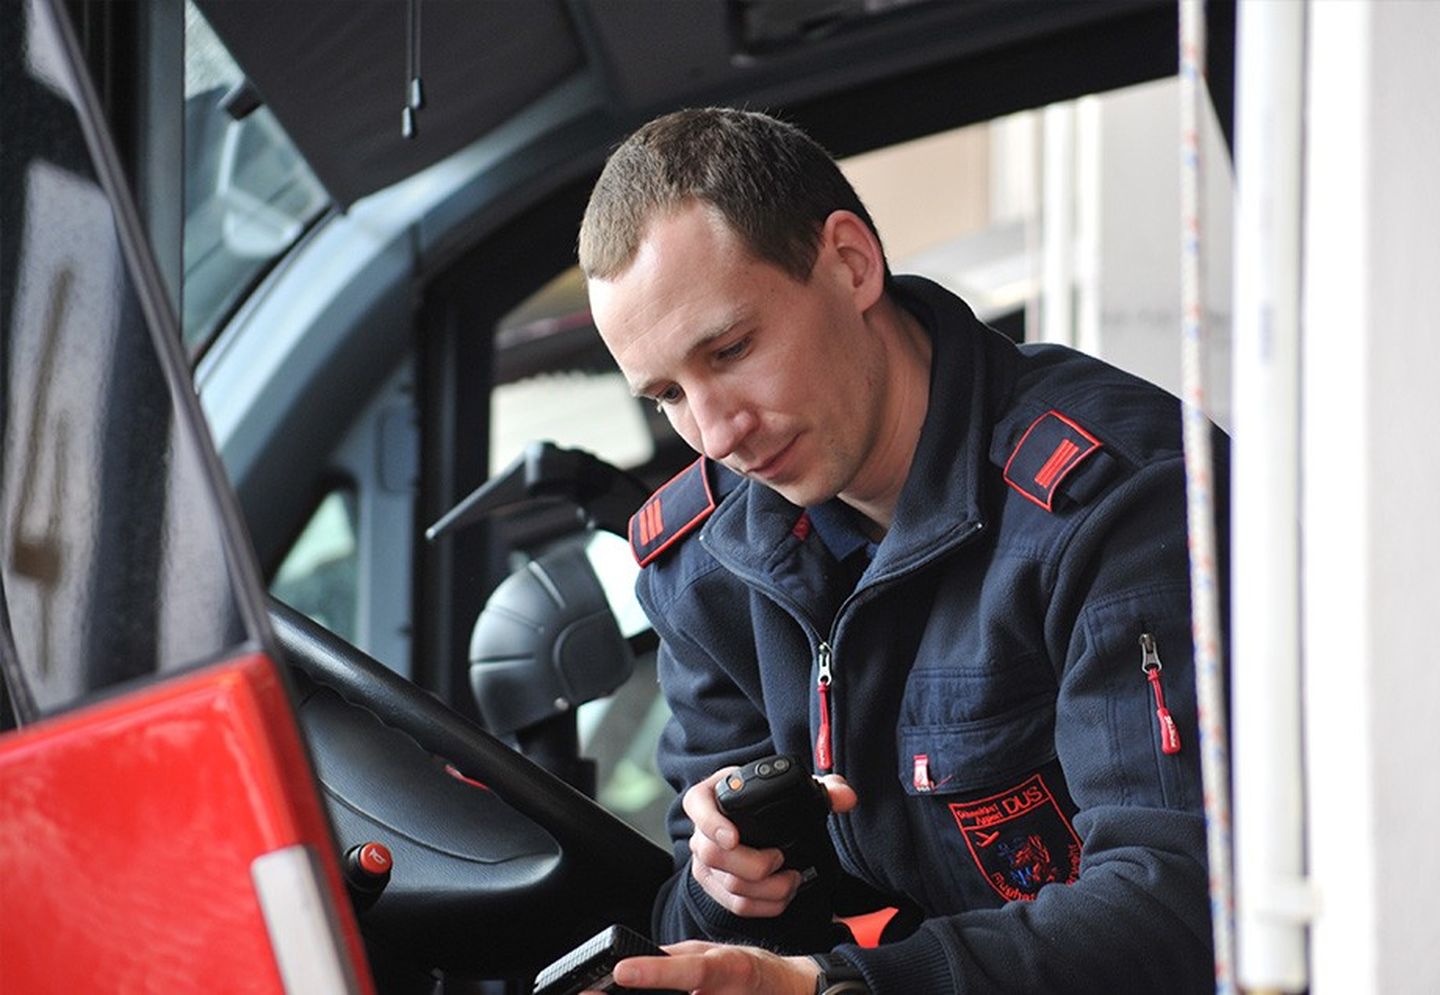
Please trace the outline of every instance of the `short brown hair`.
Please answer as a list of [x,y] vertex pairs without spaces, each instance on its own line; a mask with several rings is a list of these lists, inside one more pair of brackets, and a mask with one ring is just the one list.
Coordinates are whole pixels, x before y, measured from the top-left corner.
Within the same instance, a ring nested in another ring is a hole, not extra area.
[[728,108],[685,109],[654,119],[632,134],[610,156],[592,192],[579,233],[579,261],[586,278],[609,279],[623,272],[634,258],[650,218],[695,199],[716,209],[756,258],[770,262],[801,282],[807,281],[815,262],[821,229],[832,211],[851,210],[879,237],[874,224],[858,196],[827,151],[798,128],[764,114]]

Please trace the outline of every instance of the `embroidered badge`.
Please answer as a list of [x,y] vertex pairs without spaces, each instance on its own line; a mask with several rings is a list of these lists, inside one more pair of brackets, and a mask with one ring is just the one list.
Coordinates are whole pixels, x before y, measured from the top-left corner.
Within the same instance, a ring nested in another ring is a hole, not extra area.
[[703,456],[660,487],[632,517],[629,523],[629,537],[633,553],[641,567],[648,565],[675,542],[701,524],[715,508],[717,503],[712,491]]
[[1004,479],[1014,489],[1047,511],[1053,511],[1054,496],[1061,482],[1088,457],[1101,448],[1101,443],[1073,421],[1053,410],[1037,418],[1028,428],[1011,454],[1004,469]]
[[1037,773],[1012,789],[984,798],[949,805],[975,862],[993,890],[1005,900],[1032,900],[1044,884],[1074,882],[1079,874],[1081,843],[1042,776]]

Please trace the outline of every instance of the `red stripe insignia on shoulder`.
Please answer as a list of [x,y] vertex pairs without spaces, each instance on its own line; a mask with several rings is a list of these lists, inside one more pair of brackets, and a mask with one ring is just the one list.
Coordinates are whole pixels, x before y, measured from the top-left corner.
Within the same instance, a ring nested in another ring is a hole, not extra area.
[[1054,497],[1061,482],[1086,459],[1101,448],[1101,443],[1077,424],[1052,409],[1037,418],[1022,435],[1006,463],[1004,477],[1006,483],[1028,499],[1048,511],[1053,511]]
[[629,537],[632,550],[640,566],[645,567],[682,538],[700,525],[713,511],[717,505],[711,486],[705,458],[701,457],[658,489],[629,521]]

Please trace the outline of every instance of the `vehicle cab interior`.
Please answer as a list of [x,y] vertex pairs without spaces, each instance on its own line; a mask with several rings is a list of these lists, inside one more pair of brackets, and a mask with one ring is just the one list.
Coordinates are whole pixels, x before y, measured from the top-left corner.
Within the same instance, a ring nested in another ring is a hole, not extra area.
[[[14,0],[0,32],[0,233],[0,989],[523,994],[544,966],[612,922],[648,931],[651,900],[674,866],[663,819],[675,793],[655,771],[654,746],[668,715],[655,678],[656,640],[631,592],[637,568],[623,537],[629,513],[694,458],[658,411],[632,396],[594,329],[574,254],[579,219],[607,152],[643,121],[677,107],[722,104],[764,109],[799,125],[835,155],[875,213],[897,271],[928,274],[965,296],[985,322],[1018,341],[1058,341],[1093,350],[1178,392],[1172,268],[1153,249],[1180,241],[1174,206],[1177,11],[1169,0],[486,0],[402,0],[324,4],[269,0]],[[1207,224],[1219,245],[1205,300],[1228,323],[1235,133],[1236,4],[1205,4]],[[1212,417],[1230,429],[1230,386],[1222,376]],[[1227,326],[1214,365],[1229,362]]]

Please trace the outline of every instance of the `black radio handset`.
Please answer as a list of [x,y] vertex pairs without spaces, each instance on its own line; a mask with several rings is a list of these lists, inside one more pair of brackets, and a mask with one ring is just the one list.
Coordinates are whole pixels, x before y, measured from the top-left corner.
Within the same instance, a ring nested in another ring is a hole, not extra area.
[[715,794],[720,810],[735,824],[742,844],[759,849],[779,848],[785,856],[784,867],[800,872],[802,890],[818,883],[833,885],[838,873],[838,862],[826,823],[831,809],[827,790],[794,756],[776,755],[754,761],[729,774],[717,784]]

